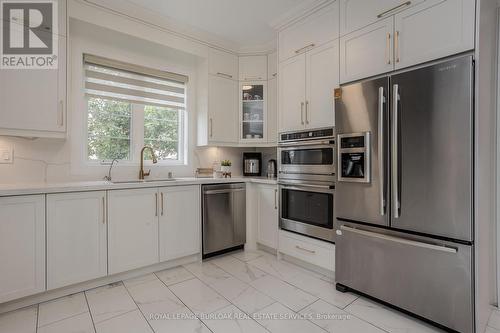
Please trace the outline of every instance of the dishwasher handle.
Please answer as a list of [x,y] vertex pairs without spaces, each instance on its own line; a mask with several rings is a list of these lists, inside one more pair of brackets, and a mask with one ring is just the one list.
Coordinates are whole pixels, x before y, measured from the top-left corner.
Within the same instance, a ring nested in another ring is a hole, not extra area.
[[232,193],[245,191],[245,188],[239,188],[235,189],[226,189],[214,190],[210,190],[204,191],[204,194],[210,195],[219,194],[228,194]]

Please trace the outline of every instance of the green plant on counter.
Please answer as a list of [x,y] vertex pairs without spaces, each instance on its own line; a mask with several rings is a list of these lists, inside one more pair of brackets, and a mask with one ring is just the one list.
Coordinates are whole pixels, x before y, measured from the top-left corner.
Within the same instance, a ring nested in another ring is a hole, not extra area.
[[231,166],[232,164],[230,160],[222,160],[221,162],[221,166]]

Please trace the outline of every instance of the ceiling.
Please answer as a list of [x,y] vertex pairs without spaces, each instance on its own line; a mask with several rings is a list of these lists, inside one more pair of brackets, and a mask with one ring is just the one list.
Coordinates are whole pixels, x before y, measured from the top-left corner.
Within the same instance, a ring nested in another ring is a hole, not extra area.
[[[242,53],[268,51],[276,48],[276,31],[273,27],[277,22],[301,13],[317,4],[319,0],[119,0],[122,9],[127,2],[128,7],[127,14],[134,12],[136,16],[146,13],[161,17],[170,28],[174,26],[185,34],[205,39],[212,43],[222,42],[222,47],[229,48],[233,51]],[[97,0],[102,4],[106,4],[113,7],[119,3],[115,0]]]

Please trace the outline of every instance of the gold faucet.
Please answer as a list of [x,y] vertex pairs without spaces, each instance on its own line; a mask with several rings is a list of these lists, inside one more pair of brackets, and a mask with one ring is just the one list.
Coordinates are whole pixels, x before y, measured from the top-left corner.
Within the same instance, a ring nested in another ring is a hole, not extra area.
[[155,164],[157,163],[157,159],[155,154],[152,148],[148,146],[144,146],[141,151],[140,162],[139,180],[144,180],[144,177],[150,175],[151,170],[148,170],[146,173],[144,170],[144,152],[146,149],[150,150],[151,153],[153,158],[153,164]]

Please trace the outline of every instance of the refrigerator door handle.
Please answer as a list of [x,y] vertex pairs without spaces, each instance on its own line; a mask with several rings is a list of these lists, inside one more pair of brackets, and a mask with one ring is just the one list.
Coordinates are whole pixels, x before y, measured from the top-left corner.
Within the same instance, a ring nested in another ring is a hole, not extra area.
[[400,218],[399,178],[399,145],[398,138],[399,108],[398,110],[400,96],[399,95],[399,85],[395,84],[393,86],[393,108],[392,127],[392,191],[393,205],[392,203],[393,211],[393,218]]
[[354,228],[342,225],[341,230],[365,236],[380,239],[386,241],[423,248],[428,249],[457,254],[459,249],[444,245],[440,245],[423,242],[393,236]]
[[386,101],[384,95],[384,88],[379,86],[378,107],[378,149],[379,155],[378,159],[379,163],[380,185],[380,215],[384,216],[386,212],[385,209],[386,205],[385,190],[385,172],[384,135],[384,105]]

